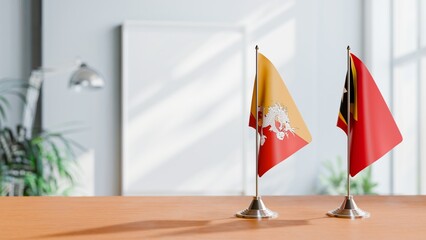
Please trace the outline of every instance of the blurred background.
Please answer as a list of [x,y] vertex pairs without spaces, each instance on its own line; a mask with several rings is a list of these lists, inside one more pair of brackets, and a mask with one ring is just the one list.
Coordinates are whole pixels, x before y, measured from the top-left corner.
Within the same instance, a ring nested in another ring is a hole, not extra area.
[[[346,48],[349,44],[352,50],[369,68],[396,120],[404,139],[397,147],[354,179],[353,186],[357,194],[426,194],[426,164],[422,162],[426,135],[425,121],[426,63],[426,2],[421,0],[360,0],[356,1],[322,0],[240,0],[230,1],[162,0],[158,1],[126,0],[0,0],[0,78],[5,82],[0,93],[11,92],[7,97],[3,93],[5,118],[1,126],[5,141],[1,151],[3,195],[250,195],[254,192],[255,169],[254,130],[248,127],[249,109],[255,70],[255,44],[259,45],[261,53],[270,59],[282,76],[312,134],[312,142],[264,175],[260,181],[260,194],[265,195],[341,194],[344,188],[346,163],[346,136],[336,125],[346,70]],[[71,67],[77,58],[83,60],[101,76],[105,84],[101,89],[75,91],[70,88]],[[21,134],[15,126],[25,123],[26,106],[30,106],[35,119],[32,134]],[[55,69],[53,74],[42,71],[39,101],[31,92],[39,92],[28,79],[39,67]],[[27,146],[32,146],[40,153],[34,156]],[[11,91],[13,81],[23,84]],[[22,91],[25,102],[13,92]],[[4,129],[10,129],[15,137],[10,137]],[[16,154],[8,155],[8,145]],[[60,137],[51,141],[47,136]]]

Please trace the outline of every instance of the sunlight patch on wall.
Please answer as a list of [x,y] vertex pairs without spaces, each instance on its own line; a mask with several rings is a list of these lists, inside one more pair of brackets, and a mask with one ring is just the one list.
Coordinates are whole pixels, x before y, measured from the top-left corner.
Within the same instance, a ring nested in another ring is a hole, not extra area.
[[[273,29],[265,35],[261,37],[259,41],[262,46],[266,46],[265,52],[267,53],[267,57],[273,62],[276,67],[282,66],[290,61],[294,57],[296,48],[296,41],[295,43],[296,35],[296,19],[291,19],[279,26]],[[270,49],[269,46],[279,46],[279,48]]]
[[228,33],[217,33],[212,36],[205,42],[200,46],[199,46],[192,51],[188,52],[188,56],[181,61],[174,69],[172,73],[173,79],[178,79],[185,76],[192,72],[196,71],[199,67],[207,62],[211,59],[215,57],[222,52],[229,51],[230,46],[238,44],[241,45],[242,35],[239,33],[226,32]]

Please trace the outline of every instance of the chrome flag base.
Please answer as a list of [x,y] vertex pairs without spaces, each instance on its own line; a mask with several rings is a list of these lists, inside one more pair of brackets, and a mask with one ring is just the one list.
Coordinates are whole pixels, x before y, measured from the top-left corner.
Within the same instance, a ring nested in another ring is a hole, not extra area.
[[275,218],[279,215],[277,213],[272,211],[267,208],[261,199],[261,197],[253,197],[253,199],[249,207],[246,209],[237,213],[236,212],[236,217],[245,218],[254,218],[258,219],[267,218]]
[[364,211],[357,207],[352,195],[348,196],[346,196],[341,206],[338,208],[334,210],[327,212],[327,215],[331,217],[346,218],[354,219],[357,218],[366,218],[371,217],[369,213]]

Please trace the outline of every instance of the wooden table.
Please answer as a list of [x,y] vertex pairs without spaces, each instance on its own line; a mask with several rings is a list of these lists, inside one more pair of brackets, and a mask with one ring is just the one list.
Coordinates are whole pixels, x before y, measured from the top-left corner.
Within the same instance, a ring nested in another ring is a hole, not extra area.
[[339,206],[344,197],[328,196],[279,196],[275,197],[263,197],[265,204],[271,209],[279,213],[279,217],[271,220],[251,220],[235,218],[234,213],[247,207],[252,197],[30,197],[0,198],[0,239],[218,239],[222,240],[233,239],[352,239],[360,240],[375,239],[426,239],[426,196],[355,196],[358,206],[371,213],[371,218],[358,220],[332,218],[325,216],[325,212]]

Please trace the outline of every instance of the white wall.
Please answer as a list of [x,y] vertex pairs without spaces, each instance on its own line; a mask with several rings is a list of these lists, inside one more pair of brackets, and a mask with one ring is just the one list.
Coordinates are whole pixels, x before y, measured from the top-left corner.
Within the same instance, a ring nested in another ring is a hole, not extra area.
[[[126,0],[120,1],[72,0],[67,1],[45,0],[43,4],[43,63],[47,66],[57,66],[71,63],[75,57],[80,56],[103,74],[107,82],[104,90],[97,92],[84,92],[77,94],[66,90],[67,83],[66,74],[44,82],[43,121],[45,128],[76,120],[89,127],[86,131],[76,134],[74,138],[89,149],[95,158],[95,195],[115,195],[120,193],[120,104],[121,58],[120,25],[126,20],[179,21],[204,22],[238,24],[247,26],[249,37],[249,46],[260,45],[262,51],[276,66],[282,75],[310,129],[313,137],[313,142],[292,157],[273,169],[261,179],[261,194],[312,194],[316,185],[321,161],[343,155],[345,151],[345,135],[335,127],[346,68],[346,47],[349,43],[354,51],[362,58],[362,1],[317,0],[281,1],[276,0],[266,1],[257,0],[243,1],[198,1],[194,0],[176,1],[169,0],[153,1]],[[248,81],[251,86],[254,69],[251,70]],[[254,53],[248,59],[254,59]]]
[[[31,40],[30,31],[31,27],[30,22],[30,0],[0,0],[0,79],[7,78],[25,80],[28,78],[31,70]],[[7,125],[13,127],[20,122],[22,111],[22,103],[16,99],[11,98],[12,105],[8,115],[8,120]]]
[[[391,110],[403,137],[403,141],[373,166],[373,178],[379,183],[377,191],[381,194],[409,195],[426,193],[426,166],[423,162],[425,150],[426,136],[424,121],[426,114],[424,108],[426,101],[423,94],[426,90],[424,82],[426,75],[422,64],[426,63],[425,44],[421,45],[425,39],[420,28],[425,26],[423,17],[426,12],[426,2],[421,0],[417,1],[403,1],[380,0],[367,2],[365,6],[366,12],[366,21],[370,24],[366,25],[366,56],[370,70]],[[423,9],[418,7],[417,4],[423,5]]]
[[[368,66],[384,98],[387,102],[390,109],[392,109],[391,102],[391,59],[390,47],[391,43],[390,33],[391,29],[390,24],[390,12],[391,8],[390,4],[391,0],[380,0],[376,1],[370,1],[365,4],[366,16],[365,21],[367,22],[365,30],[365,62]],[[373,173],[374,181],[378,182],[377,192],[380,194],[393,194],[393,184],[391,184],[393,177],[391,173],[392,171],[390,152],[374,164]]]

